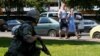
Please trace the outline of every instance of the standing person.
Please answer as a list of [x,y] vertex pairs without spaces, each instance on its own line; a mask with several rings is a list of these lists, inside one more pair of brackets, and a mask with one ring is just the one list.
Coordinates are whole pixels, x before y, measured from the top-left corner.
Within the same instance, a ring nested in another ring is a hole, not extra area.
[[66,39],[67,37],[67,31],[68,27],[67,22],[67,15],[66,6],[65,2],[61,2],[61,6],[58,12],[58,16],[60,24],[59,35],[62,39],[62,37],[61,36],[64,30],[65,36]]
[[[68,25],[68,32],[71,33],[75,33],[75,34],[78,40],[80,37],[78,33],[78,29],[75,21],[74,13],[73,10],[74,10],[72,7],[68,16],[68,22],[69,20]],[[69,37],[68,36],[68,38],[69,38]]]
[[[13,39],[10,46],[8,50],[5,54],[4,56],[40,56],[40,49],[42,48],[38,48],[36,45],[36,40],[41,37],[37,36],[37,35],[34,29],[34,26],[38,24],[37,23],[39,18],[39,12],[35,9],[30,12],[32,13],[27,13],[28,17],[27,16],[28,19],[31,18],[31,22],[27,23],[23,23],[23,24],[19,26],[19,28],[15,30]],[[30,17],[31,16],[33,17]]]

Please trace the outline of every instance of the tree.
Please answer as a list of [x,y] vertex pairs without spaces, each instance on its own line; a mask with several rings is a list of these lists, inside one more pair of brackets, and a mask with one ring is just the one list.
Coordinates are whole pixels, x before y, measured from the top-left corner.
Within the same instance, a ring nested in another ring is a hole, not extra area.
[[89,10],[93,9],[93,5],[94,7],[95,5],[99,7],[100,7],[100,1],[98,0],[69,0],[68,3],[69,6],[72,7],[78,7],[82,9],[91,9]]
[[4,14],[3,13],[2,9],[3,3],[3,2],[4,1],[0,0],[0,15]]
[[17,8],[18,13],[19,12],[23,10],[23,7],[27,7],[25,6],[30,7],[36,7],[41,13],[43,10],[43,8],[42,7],[49,2],[46,1],[48,0],[0,0],[0,5],[1,5],[7,9],[5,10],[9,9],[10,10],[12,8]]
[[42,7],[49,2],[46,1],[48,0],[26,0],[26,5],[30,7],[34,7],[38,9],[40,12],[44,11]]

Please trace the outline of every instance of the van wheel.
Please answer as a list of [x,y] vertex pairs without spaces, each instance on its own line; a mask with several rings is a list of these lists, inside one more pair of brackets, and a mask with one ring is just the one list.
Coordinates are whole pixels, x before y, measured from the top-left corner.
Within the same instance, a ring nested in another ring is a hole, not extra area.
[[96,38],[100,39],[100,32],[94,32],[92,38]]
[[52,37],[56,37],[57,34],[55,30],[51,30],[48,32],[48,36]]

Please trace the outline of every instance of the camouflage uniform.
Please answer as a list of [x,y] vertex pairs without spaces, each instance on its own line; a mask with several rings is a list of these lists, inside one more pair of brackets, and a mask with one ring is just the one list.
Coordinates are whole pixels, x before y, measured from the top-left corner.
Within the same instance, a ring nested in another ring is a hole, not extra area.
[[35,36],[36,34],[34,30],[34,27],[32,25],[25,23],[23,24],[18,28],[16,33],[14,37],[12,42],[11,43],[10,49],[9,47],[7,54],[6,52],[5,56],[39,56],[40,54],[40,49],[36,47],[36,41],[31,42],[33,41],[29,42],[27,41],[31,40],[32,36]]

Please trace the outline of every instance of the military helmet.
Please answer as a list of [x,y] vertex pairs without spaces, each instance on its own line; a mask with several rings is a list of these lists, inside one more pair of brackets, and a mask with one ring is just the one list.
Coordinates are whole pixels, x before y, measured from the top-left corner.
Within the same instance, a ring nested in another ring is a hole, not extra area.
[[27,16],[32,17],[31,21],[37,23],[39,19],[40,15],[39,11],[35,9],[33,9],[27,12]]

